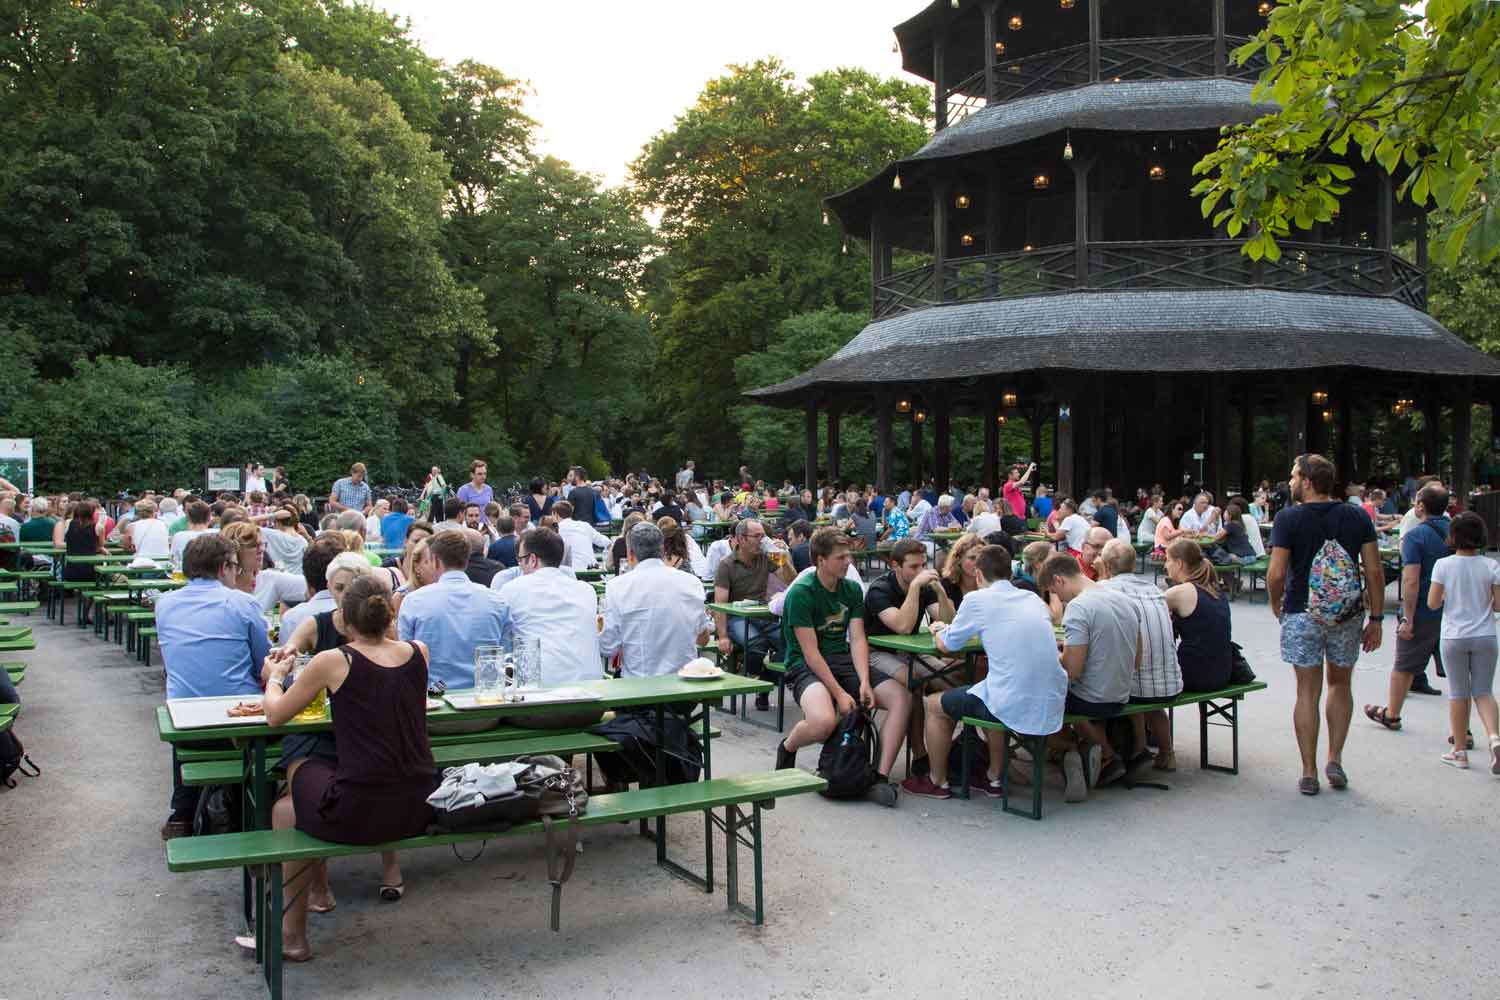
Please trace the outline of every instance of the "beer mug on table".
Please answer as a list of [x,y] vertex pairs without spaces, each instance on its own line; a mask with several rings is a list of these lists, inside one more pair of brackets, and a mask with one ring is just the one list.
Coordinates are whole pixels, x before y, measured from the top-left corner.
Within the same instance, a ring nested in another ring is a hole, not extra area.
[[474,655],[474,686],[476,702],[482,704],[500,704],[505,700],[504,689],[506,684],[504,659],[505,651],[503,647],[496,645],[476,647]]

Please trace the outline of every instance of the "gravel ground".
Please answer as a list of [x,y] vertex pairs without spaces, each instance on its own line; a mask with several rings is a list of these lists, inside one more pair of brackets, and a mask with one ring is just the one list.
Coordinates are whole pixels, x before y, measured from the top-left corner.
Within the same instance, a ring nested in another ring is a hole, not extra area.
[[[1199,771],[1192,714],[1178,713],[1178,762],[1170,791],[1101,789],[1086,804],[1067,806],[1052,786],[1043,823],[1003,815],[997,802],[903,799],[895,810],[798,796],[766,814],[766,926],[726,916],[722,889],[711,898],[655,869],[653,847],[625,826],[592,832],[564,898],[562,934],[547,929],[548,889],[539,844],[526,839],[492,844],[470,864],[436,848],[404,858],[407,897],[396,906],[378,903],[376,858],[339,859],[331,865],[338,910],[311,920],[316,961],[286,970],[289,997],[635,997],[652,988],[728,998],[902,997],[947,992],[1128,997],[1493,997],[1494,930],[1500,923],[1493,850],[1500,782],[1483,767],[1461,773],[1439,764],[1447,729],[1444,699],[1413,697],[1402,733],[1385,733],[1362,718],[1360,705],[1383,700],[1394,640],[1362,661],[1355,677],[1356,718],[1345,756],[1351,789],[1304,799],[1295,790],[1298,766],[1290,719],[1295,686],[1276,656],[1277,628],[1265,605],[1234,604],[1235,634],[1269,690],[1243,703],[1239,776]],[[162,697],[159,667],[145,670],[114,646],[32,615],[40,648],[30,655],[20,732],[44,774],[0,795],[0,825],[9,861],[0,891],[0,1000],[73,997],[261,998],[255,966],[235,948],[239,878],[230,872],[169,875],[158,835],[169,795],[169,752],[155,739],[152,712]],[[774,737],[726,718],[714,761],[722,775],[772,767]],[[702,822],[675,819],[672,833],[681,858],[701,860]]]

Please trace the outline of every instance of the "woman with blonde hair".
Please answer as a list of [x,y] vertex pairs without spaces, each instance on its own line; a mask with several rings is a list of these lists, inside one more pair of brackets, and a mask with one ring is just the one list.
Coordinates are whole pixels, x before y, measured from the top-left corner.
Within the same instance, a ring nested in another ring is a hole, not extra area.
[[1207,559],[1198,543],[1190,538],[1178,538],[1166,548],[1165,570],[1173,584],[1165,594],[1179,640],[1178,657],[1183,679],[1183,692],[1198,692],[1218,690],[1228,685],[1232,664],[1231,617],[1228,597],[1220,592],[1216,567]]
[[956,608],[960,605],[965,595],[981,588],[977,568],[977,555],[986,543],[979,535],[965,533],[949,548],[940,576],[943,588]]

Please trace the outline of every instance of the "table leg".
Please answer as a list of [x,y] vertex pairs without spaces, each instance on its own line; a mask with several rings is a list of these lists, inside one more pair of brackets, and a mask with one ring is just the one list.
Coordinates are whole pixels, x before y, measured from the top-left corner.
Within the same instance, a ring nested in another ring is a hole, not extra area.
[[[655,707],[655,753],[656,787],[665,786],[665,761],[662,746],[664,738],[664,705],[658,703]],[[666,863],[666,824],[664,815],[657,815],[656,820],[656,843],[658,864]]]

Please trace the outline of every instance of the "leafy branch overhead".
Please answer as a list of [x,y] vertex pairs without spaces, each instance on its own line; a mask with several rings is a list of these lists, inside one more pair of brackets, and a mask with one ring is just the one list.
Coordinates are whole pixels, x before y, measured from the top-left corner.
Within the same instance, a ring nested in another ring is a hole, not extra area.
[[1450,265],[1465,253],[1487,261],[1500,253],[1500,9],[1493,0],[1430,0],[1414,7],[1391,0],[1291,0],[1274,7],[1264,31],[1232,54],[1240,64],[1261,53],[1268,63],[1254,92],[1256,101],[1273,100],[1281,110],[1247,125],[1226,128],[1219,146],[1195,167],[1203,214],[1233,237],[1250,230],[1245,250],[1253,259],[1280,257],[1277,241],[1337,215],[1357,159],[1377,163],[1397,180],[1397,197],[1423,209],[1435,207],[1452,215],[1438,253]]

